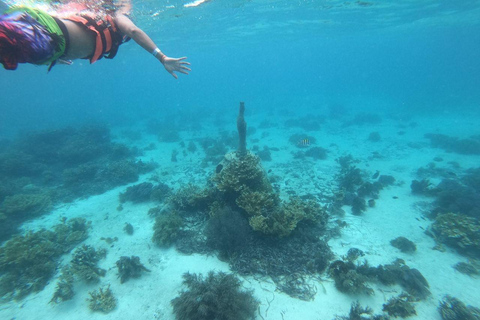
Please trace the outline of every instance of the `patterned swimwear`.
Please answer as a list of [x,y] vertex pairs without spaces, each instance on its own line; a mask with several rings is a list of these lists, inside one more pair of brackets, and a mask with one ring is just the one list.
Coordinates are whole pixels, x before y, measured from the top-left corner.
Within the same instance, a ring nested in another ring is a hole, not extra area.
[[62,22],[42,10],[24,7],[11,8],[6,14],[0,16],[0,61],[6,70],[14,70],[18,67],[18,63],[29,63],[37,65],[48,65],[53,63],[58,59],[66,52],[68,44],[68,34]]

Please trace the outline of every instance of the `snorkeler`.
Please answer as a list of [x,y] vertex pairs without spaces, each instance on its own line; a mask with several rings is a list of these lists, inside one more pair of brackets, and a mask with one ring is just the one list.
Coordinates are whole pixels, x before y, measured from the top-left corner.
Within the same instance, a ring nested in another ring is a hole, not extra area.
[[173,77],[178,78],[176,72],[188,74],[190,62],[185,61],[186,57],[172,58],[165,55],[147,34],[133,23],[128,16],[131,9],[131,0],[121,0],[114,4],[113,0],[93,1],[86,1],[79,0],[65,2],[59,1],[52,1],[56,13],[51,14],[39,9],[21,6],[8,9],[5,14],[0,16],[0,61],[7,70],[16,70],[19,63],[28,63],[36,65],[49,65],[49,70],[57,63],[71,64],[71,60],[80,59],[89,59],[91,64],[104,57],[108,59],[114,58],[121,44],[132,39],[162,63],[164,67]]

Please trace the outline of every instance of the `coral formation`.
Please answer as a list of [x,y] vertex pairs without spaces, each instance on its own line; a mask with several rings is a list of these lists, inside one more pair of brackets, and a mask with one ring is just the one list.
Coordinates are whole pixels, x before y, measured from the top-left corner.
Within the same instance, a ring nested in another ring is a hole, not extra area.
[[387,285],[399,284],[411,295],[417,299],[421,300],[424,299],[430,295],[429,286],[427,281],[417,269],[408,267],[403,260],[399,259],[388,265],[380,265],[376,267],[369,267],[367,263],[357,267],[357,272],[368,277],[372,281],[380,281],[382,284]]
[[0,227],[0,240],[5,240],[11,236],[22,222],[34,216],[48,212],[51,206],[61,202],[68,202],[79,198],[102,193],[111,188],[124,184],[134,182],[138,179],[139,174],[148,172],[154,169],[154,164],[135,161],[136,151],[120,144],[112,143],[109,130],[106,126],[95,125],[76,128],[68,128],[29,133],[14,141],[0,151],[0,211],[4,214],[2,223]]
[[245,107],[244,102],[240,102],[239,111],[239,113],[237,119],[237,128],[239,136],[238,156],[241,157],[245,156],[247,152],[246,144],[247,126],[247,125],[244,118]]
[[128,235],[133,235],[134,231],[133,225],[129,223],[125,223],[125,225],[123,229]]
[[461,139],[457,137],[452,137],[442,134],[434,134],[430,133],[428,134],[424,134],[425,138],[429,139],[432,147],[442,149],[446,151],[451,152],[462,154],[471,155],[476,155],[480,154],[480,137],[476,136],[473,136],[469,138]]
[[357,248],[350,248],[347,253],[347,254],[343,259],[349,262],[353,262],[357,260],[360,257],[364,256],[365,254],[363,251]]
[[224,207],[218,211],[214,217],[210,218],[205,229],[205,234],[207,238],[207,244],[211,249],[218,250],[220,259],[226,259],[233,256],[244,249],[252,243],[252,231],[246,218],[240,212],[235,211],[228,207]]
[[170,246],[176,240],[183,225],[183,222],[180,216],[176,212],[172,212],[167,214],[163,214],[156,217],[154,228],[154,234],[152,238],[152,241],[159,246],[163,247],[166,246]]
[[474,263],[470,262],[471,263],[459,262],[453,266],[453,268],[462,273],[471,276],[475,276],[480,274],[480,272],[477,268]]
[[216,186],[219,191],[238,196],[243,189],[247,188],[253,191],[267,192],[271,191],[271,187],[261,165],[258,157],[250,153],[245,154],[244,156],[240,158],[234,152],[226,154],[222,164],[223,164],[223,170],[218,174],[214,176],[213,180],[216,184]]
[[152,183],[144,182],[139,184],[128,187],[125,192],[119,193],[119,201],[122,203],[129,201],[133,203],[138,203],[150,201],[151,197],[154,187]]
[[446,295],[440,303],[440,305],[438,309],[441,316],[443,320],[480,320],[480,309],[476,307],[471,306],[467,306],[460,300],[449,295]]
[[120,278],[120,282],[123,283],[132,277],[135,278],[140,278],[142,271],[149,272],[151,271],[147,268],[142,264],[141,264],[139,256],[126,257],[128,256],[122,256],[116,263],[118,270],[118,277]]
[[66,301],[71,300],[75,294],[73,287],[74,287],[74,276],[69,266],[65,266],[67,267],[62,268],[61,275],[57,284],[56,289],[50,303],[58,303]]
[[470,254],[479,257],[480,255],[480,224],[477,219],[462,214],[450,213],[446,213],[444,214],[439,214],[436,218],[435,222],[432,224],[431,228],[435,235],[436,239],[455,248],[461,253]]
[[407,253],[412,253],[416,251],[416,247],[415,243],[404,237],[398,237],[390,241],[390,244],[394,247],[395,247],[401,250],[402,252]]
[[38,194],[15,194],[11,196],[6,196],[0,206],[0,210],[6,214],[8,218],[17,219],[22,219],[31,218],[38,215],[45,213],[51,208],[52,204],[51,198],[48,194],[40,193]]
[[320,147],[312,147],[305,151],[305,153],[304,153],[306,157],[310,157],[314,159],[315,160],[323,160],[327,158],[328,150],[324,148]]
[[365,308],[361,307],[360,303],[357,301],[353,303],[352,303],[348,317],[346,316],[337,316],[336,315],[335,320],[388,320],[389,318],[388,316],[384,315],[374,315],[372,309],[368,307]]
[[91,246],[87,245],[82,245],[81,247],[77,248],[73,254],[71,262],[71,272],[76,276],[82,280],[86,282],[92,282],[94,283],[99,282],[100,278],[106,275],[106,270],[100,268],[96,265],[100,260],[106,256],[106,250],[104,249],[97,251]]
[[[222,260],[226,260],[234,271],[244,275],[254,274],[271,277],[278,289],[294,297],[309,299],[315,294],[314,286],[308,285],[308,278],[324,271],[333,255],[324,237],[328,218],[325,208],[311,198],[291,196],[287,201],[280,199],[280,195],[273,187],[261,165],[259,158],[247,150],[244,155],[234,152],[227,153],[216,166],[215,171],[206,188],[191,186],[183,187],[169,199],[170,210],[176,210],[186,227],[178,231],[175,244],[178,250],[188,254],[217,252]],[[152,214],[159,215],[158,209],[153,209]]]
[[383,305],[383,311],[387,312],[390,316],[406,318],[417,314],[413,303],[415,300],[413,297],[406,293],[401,293],[399,296],[390,298],[387,303]]
[[60,256],[69,251],[77,244],[87,238],[87,233],[88,225],[84,219],[77,218],[66,221],[62,224],[55,226],[54,231],[42,230],[35,232],[28,232],[22,236],[17,236],[6,242],[4,246],[0,248],[0,295],[6,298],[11,298],[20,299],[32,292],[37,292],[43,289],[55,272]]
[[112,292],[109,285],[94,291],[89,292],[90,298],[86,299],[89,303],[89,308],[93,311],[99,311],[105,313],[112,312],[110,311],[114,310],[117,304],[117,301]]
[[221,272],[215,273],[212,270],[205,278],[201,275],[187,273],[183,275],[183,284],[189,289],[181,291],[179,296],[173,299],[171,302],[176,319],[189,320],[208,320],[212,319],[235,320],[241,320],[254,319],[259,303],[253,296],[253,292],[241,290],[241,281],[233,275]]
[[351,262],[346,262],[339,260],[335,260],[329,267],[329,275],[333,278],[335,282],[335,286],[339,291],[351,294],[366,294],[371,295],[374,293],[373,289],[369,287],[366,283],[369,279],[364,275],[356,271],[356,266]]
[[368,137],[368,140],[372,142],[379,142],[381,140],[381,136],[380,136],[379,132],[374,131],[376,132],[371,132]]

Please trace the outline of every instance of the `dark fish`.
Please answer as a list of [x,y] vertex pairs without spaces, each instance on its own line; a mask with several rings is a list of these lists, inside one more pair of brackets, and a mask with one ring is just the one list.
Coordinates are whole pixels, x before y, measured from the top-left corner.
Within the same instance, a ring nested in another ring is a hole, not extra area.
[[216,167],[216,172],[217,174],[221,172],[223,168],[223,165],[222,164],[218,164]]
[[372,179],[377,179],[379,176],[380,172],[377,170],[372,177]]
[[398,196],[393,196],[392,198],[394,199],[398,199]]

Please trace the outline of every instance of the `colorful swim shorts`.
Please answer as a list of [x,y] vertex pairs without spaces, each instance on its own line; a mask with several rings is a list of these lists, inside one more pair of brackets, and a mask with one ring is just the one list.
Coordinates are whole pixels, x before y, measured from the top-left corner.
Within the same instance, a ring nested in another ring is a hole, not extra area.
[[0,61],[6,70],[15,70],[19,63],[29,63],[37,65],[48,65],[55,61],[65,53],[67,45],[63,23],[49,14],[41,10],[27,7],[16,7],[7,11],[4,15],[0,16]]

